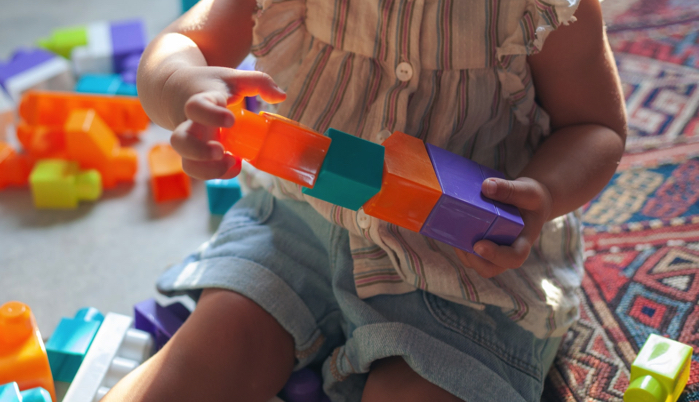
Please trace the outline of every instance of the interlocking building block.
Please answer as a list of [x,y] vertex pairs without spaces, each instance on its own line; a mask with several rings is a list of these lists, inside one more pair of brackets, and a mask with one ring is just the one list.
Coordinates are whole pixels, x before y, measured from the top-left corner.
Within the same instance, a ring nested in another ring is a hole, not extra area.
[[356,211],[381,189],[384,159],[384,147],[349,134],[331,128],[325,133],[332,141],[313,189],[303,188],[303,193],[328,202]]
[[18,385],[14,382],[2,385],[0,385],[0,402],[52,402],[51,395],[45,389],[38,387],[23,391],[20,392]]
[[120,75],[114,74],[88,74],[82,76],[78,81],[75,88],[76,92],[112,95],[137,96],[137,89],[135,84],[126,83]]
[[442,191],[424,144],[422,140],[400,132],[395,132],[381,144],[385,147],[385,157],[383,171],[383,181],[380,191],[363,206],[364,212],[369,215],[414,231],[419,232],[425,221],[441,196]]
[[156,300],[151,298],[143,301],[134,306],[135,328],[147,332],[154,338],[156,350],[160,350],[172,337],[185,321],[189,315],[189,310],[178,301],[165,307],[161,306]]
[[107,313],[88,351],[86,356],[64,398],[62,402],[73,402],[98,401],[122,378],[137,367],[151,355],[153,343],[148,333],[132,328],[133,321],[131,317],[113,313]]
[[75,26],[73,27],[61,28],[53,31],[49,37],[39,39],[37,45],[42,48],[57,54],[67,59],[71,58],[71,52],[73,48],[80,46],[86,46],[88,43],[88,31],[86,26]]
[[148,127],[149,120],[137,98],[91,94],[79,94],[72,92],[29,91],[23,97],[19,107],[19,113],[21,117],[27,124],[35,126],[39,125],[63,127],[72,111],[79,109],[94,109],[103,121],[118,135],[139,133]]
[[49,363],[39,329],[30,308],[25,304],[16,301],[12,301],[0,306],[0,385],[16,381],[21,391],[37,387],[43,388],[49,392],[52,400],[56,400],[53,380],[51,374]]
[[132,64],[130,65],[129,60],[134,56],[140,56],[143,52],[147,44],[145,28],[143,21],[139,20],[129,20],[123,21],[111,22],[110,27],[114,72],[119,74],[127,70],[127,66],[133,68]]
[[235,204],[242,196],[240,184],[237,178],[233,178],[226,180],[216,179],[206,181],[206,186],[208,198],[208,203],[211,214],[217,214],[222,215],[226,213],[234,203]]
[[322,388],[322,378],[315,372],[308,368],[304,368],[291,374],[291,375],[283,389],[283,394],[285,402],[320,402],[324,394]]
[[65,125],[66,141],[66,147],[69,158],[79,162],[82,169],[96,169],[102,175],[102,184],[106,190],[112,188],[119,182],[132,182],[137,170],[138,160],[137,153],[131,148],[121,147],[118,138],[93,109],[78,109],[71,112]]
[[149,164],[151,176],[151,183],[154,199],[158,203],[167,201],[188,198],[191,192],[191,183],[190,179],[183,170],[180,155],[168,144],[158,144],[151,148],[148,155]]
[[63,127],[43,126],[32,126],[21,121],[16,130],[16,136],[25,151],[31,157],[35,159],[57,158],[64,159],[68,159],[65,144],[65,133]]
[[[479,164],[435,146],[427,143],[427,149],[443,193],[424,224],[420,233],[468,252],[473,253],[473,245],[483,238],[497,242],[503,238],[516,238],[523,227],[523,223],[517,211],[503,211],[491,200],[482,195],[481,188],[482,184],[486,177]],[[495,225],[493,238],[487,237],[492,225]],[[508,228],[515,231],[508,233],[503,230]],[[501,219],[506,220],[501,224],[497,222]]]
[[93,201],[101,196],[102,190],[100,173],[93,169],[81,171],[77,162],[57,159],[46,159],[38,161],[31,173],[29,180],[35,207],[46,209],[73,209],[77,207],[80,200]]
[[119,74],[129,71],[136,71],[133,62],[133,57],[139,58],[147,44],[144,23],[139,20],[125,20],[127,21],[97,22],[86,27],[87,39],[86,45],[72,48],[71,57],[75,70],[79,75],[86,74],[106,74],[115,73]]
[[54,380],[58,381],[71,382],[78,370],[104,318],[102,314],[95,308],[83,308],[76,313],[74,318],[62,318],[46,345],[46,349]]
[[[509,245],[513,243],[523,228],[524,224],[518,209],[512,205],[506,204],[493,200],[488,200],[495,206],[498,216],[489,229],[484,238],[501,245]],[[506,179],[506,177],[500,172],[479,164],[483,175],[483,179],[494,178]]]
[[183,14],[193,7],[199,0],[181,0],[182,12]]
[[9,127],[14,124],[15,118],[15,105],[14,103],[5,92],[5,91],[0,88],[0,141],[6,141],[6,134]]
[[235,115],[235,124],[230,128],[221,129],[221,142],[225,149],[234,155],[249,162],[257,168],[280,178],[288,180],[306,187],[313,187],[326,155],[330,146],[330,139],[296,122],[274,114],[263,112],[256,114],[244,109],[238,105],[229,107]]
[[687,345],[657,335],[651,334],[632,364],[630,383],[624,395],[624,402],[676,402],[687,382],[690,374],[691,359],[693,348]]
[[32,160],[26,155],[16,153],[14,149],[8,144],[4,142],[0,142],[0,190],[1,190],[8,186],[26,186],[32,167]]
[[16,51],[7,63],[0,62],[0,84],[15,102],[19,102],[22,94],[29,89],[70,90],[75,84],[69,63],[64,59],[42,49],[24,49]]

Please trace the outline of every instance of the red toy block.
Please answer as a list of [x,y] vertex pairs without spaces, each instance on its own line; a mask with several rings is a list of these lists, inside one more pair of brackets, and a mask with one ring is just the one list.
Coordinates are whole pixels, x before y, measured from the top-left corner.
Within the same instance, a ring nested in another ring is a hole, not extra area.
[[69,92],[28,91],[22,98],[19,108],[19,113],[22,119],[30,125],[55,126],[63,126],[72,111],[78,109],[94,109],[110,129],[118,135],[139,133],[147,128],[149,120],[137,98],[116,96],[89,94],[81,94]]
[[383,144],[385,151],[382,184],[381,190],[363,206],[364,212],[369,215],[414,231],[419,232],[422,226],[442,194],[442,190],[423,142],[419,139],[400,132],[394,132]]
[[171,200],[187,198],[191,192],[191,184],[190,179],[183,170],[180,155],[168,144],[157,144],[149,152],[148,158],[151,175],[151,182],[154,199],[158,203]]
[[313,187],[330,145],[331,139],[298,123],[278,115],[264,112],[258,114],[242,109],[239,105],[229,106],[235,116],[235,124],[230,128],[222,128],[220,140],[226,150],[236,156],[249,162],[257,168],[280,178],[285,179],[306,187]]
[[102,175],[102,184],[105,189],[113,188],[117,183],[123,181],[132,182],[137,169],[138,160],[136,150],[121,147],[117,137],[94,110],[77,109],[71,112],[65,124],[66,142],[67,153],[70,159],[79,162],[82,169],[96,169]]
[[33,164],[31,159],[26,155],[16,153],[14,149],[8,144],[0,141],[0,191],[9,185],[21,187],[27,185],[30,172]]
[[25,151],[34,159],[44,159],[51,158],[68,159],[67,152],[66,152],[64,127],[38,126],[33,126],[29,125],[25,122],[21,122],[16,128],[17,138]]
[[0,306],[0,384],[16,382],[21,390],[25,390],[37,387],[45,388],[51,395],[52,400],[57,401],[56,397],[53,380],[46,351],[34,317],[29,307],[21,302],[12,301]]

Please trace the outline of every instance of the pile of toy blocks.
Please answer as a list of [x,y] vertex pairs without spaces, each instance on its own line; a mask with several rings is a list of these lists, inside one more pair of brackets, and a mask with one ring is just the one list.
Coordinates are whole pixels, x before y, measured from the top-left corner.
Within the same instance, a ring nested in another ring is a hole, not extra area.
[[[152,298],[134,305],[134,317],[113,313],[103,314],[95,308],[81,308],[73,317],[62,319],[45,345],[29,305],[15,301],[0,306],[0,402],[58,402],[55,382],[67,383],[68,387],[62,402],[98,402],[116,383],[146,360],[156,351],[162,348],[189,317],[190,311],[178,301],[163,307]],[[287,402],[322,402],[326,400],[319,375],[312,370],[304,369],[293,374],[281,394]],[[281,400],[276,398],[269,402]]]

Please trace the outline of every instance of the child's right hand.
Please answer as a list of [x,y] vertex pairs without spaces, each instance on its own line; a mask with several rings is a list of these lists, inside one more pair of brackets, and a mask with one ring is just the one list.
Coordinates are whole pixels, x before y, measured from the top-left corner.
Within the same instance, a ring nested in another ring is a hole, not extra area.
[[[218,139],[220,127],[231,127],[234,123],[233,113],[225,107],[229,104],[240,102],[247,96],[259,95],[268,103],[277,103],[283,101],[286,95],[274,82],[269,75],[259,72],[244,71],[221,67],[185,67],[173,74],[170,84],[178,87],[178,92],[186,97],[183,108],[185,121],[178,125],[171,135],[171,145],[182,157],[183,170],[189,175],[200,180],[235,177],[239,173],[241,164],[240,159],[225,151]],[[177,100],[171,99],[175,104]]]

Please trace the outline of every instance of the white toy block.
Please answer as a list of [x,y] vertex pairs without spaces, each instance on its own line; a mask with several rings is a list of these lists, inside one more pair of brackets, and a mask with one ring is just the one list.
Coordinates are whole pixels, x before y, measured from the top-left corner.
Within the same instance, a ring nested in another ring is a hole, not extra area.
[[88,45],[77,47],[72,50],[71,57],[75,73],[79,75],[88,74],[109,74],[113,73],[112,41],[110,29],[110,24],[107,22],[97,22],[91,24],[87,27]]
[[152,352],[153,344],[152,339],[148,333],[132,328],[133,319],[127,316],[113,313],[108,313],[101,325],[84,360],[64,398],[63,402],[98,402],[115,384],[149,357]]
[[0,90],[0,141],[5,142],[7,141],[7,131],[12,124],[13,126],[15,119],[15,104],[4,91],[1,87]]
[[65,91],[72,91],[75,85],[75,81],[68,61],[58,56],[44,62],[11,77],[5,83],[5,88],[15,103],[19,103],[22,94],[29,89]]

